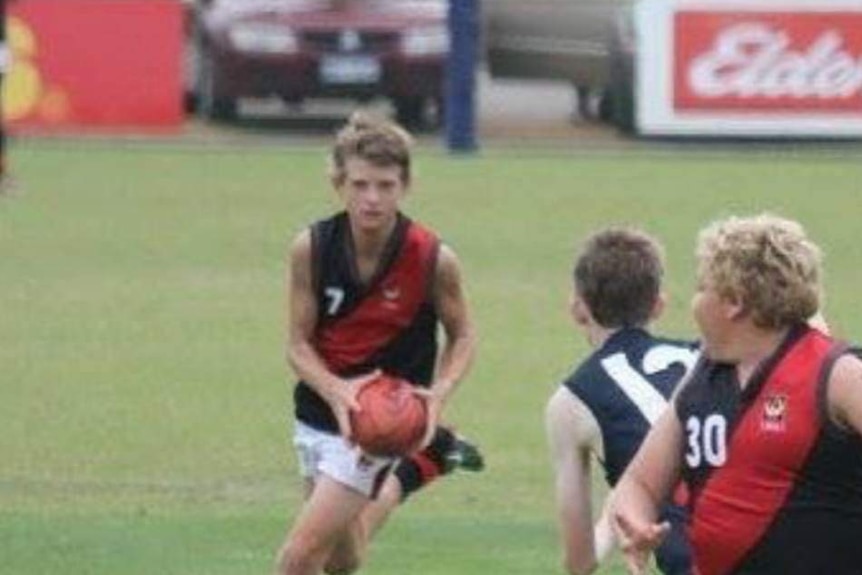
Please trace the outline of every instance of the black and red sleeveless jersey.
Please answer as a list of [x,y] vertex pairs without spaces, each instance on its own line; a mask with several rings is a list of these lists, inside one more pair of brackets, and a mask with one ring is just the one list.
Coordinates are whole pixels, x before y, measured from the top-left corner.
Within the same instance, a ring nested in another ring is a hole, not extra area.
[[836,425],[826,413],[826,382],[835,360],[848,349],[815,329],[799,326],[792,329],[777,351],[760,366],[744,389],[740,390],[734,366],[702,360],[674,403],[685,436],[682,472],[690,491],[691,523],[688,530],[699,575],[745,574],[750,575],[848,575],[862,573],[862,438]]
[[[358,276],[354,246],[346,213],[342,212],[331,218],[317,222],[311,227],[313,283],[317,301],[318,323],[313,342],[316,350],[333,373],[343,376],[359,375],[378,368],[422,386],[428,386],[433,376],[437,354],[437,315],[433,303],[432,288],[440,242],[434,233],[400,214],[393,233],[386,246],[378,269],[369,282],[363,283]],[[337,431],[337,423],[327,403],[305,382],[299,381],[294,394],[296,418],[320,430]]]

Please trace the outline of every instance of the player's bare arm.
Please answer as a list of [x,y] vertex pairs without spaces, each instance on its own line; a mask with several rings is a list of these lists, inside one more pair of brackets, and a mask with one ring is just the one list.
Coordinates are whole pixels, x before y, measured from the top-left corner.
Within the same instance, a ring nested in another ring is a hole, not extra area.
[[862,435],[862,361],[855,355],[846,354],[837,360],[833,368],[828,385],[828,393],[827,397],[829,408],[833,419],[839,426],[854,430],[857,434]]
[[472,363],[475,353],[477,338],[463,286],[460,262],[452,249],[445,245],[440,245],[433,287],[433,296],[439,319],[445,334],[445,339],[429,401],[429,429],[435,424],[443,407],[461,380],[467,373]]
[[591,573],[596,569],[599,560],[592,515],[591,462],[593,454],[602,454],[601,435],[597,421],[585,404],[565,388],[560,386],[548,402],[545,415],[546,429],[555,475],[555,493],[560,527],[565,557],[565,566],[568,573],[581,575]]
[[357,409],[356,392],[363,378],[350,385],[329,371],[312,344],[312,337],[317,324],[318,316],[317,304],[313,287],[311,257],[311,233],[306,229],[296,237],[290,251],[287,284],[289,293],[286,299],[288,307],[287,312],[288,319],[287,358],[295,373],[323,397],[332,407],[342,433],[346,437],[350,437],[350,424],[348,414],[350,409]]
[[626,558],[626,563],[630,573],[644,573],[650,553],[660,544],[670,527],[667,523],[656,523],[659,506],[670,494],[672,489],[678,482],[681,470],[679,457],[682,447],[683,433],[674,407],[669,407],[652,428],[614,490],[613,495],[611,518],[615,533]]
[[606,498],[599,518],[594,525],[594,537],[596,558],[599,563],[603,562],[617,544],[611,521],[611,508],[612,492]]

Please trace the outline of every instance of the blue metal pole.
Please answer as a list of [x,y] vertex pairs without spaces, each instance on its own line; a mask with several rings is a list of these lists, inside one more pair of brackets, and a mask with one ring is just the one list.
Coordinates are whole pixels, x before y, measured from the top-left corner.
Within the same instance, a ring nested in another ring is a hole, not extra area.
[[447,147],[451,152],[474,152],[477,148],[476,133],[476,74],[477,48],[479,32],[479,0],[449,0],[448,21],[451,43],[447,66],[445,117]]

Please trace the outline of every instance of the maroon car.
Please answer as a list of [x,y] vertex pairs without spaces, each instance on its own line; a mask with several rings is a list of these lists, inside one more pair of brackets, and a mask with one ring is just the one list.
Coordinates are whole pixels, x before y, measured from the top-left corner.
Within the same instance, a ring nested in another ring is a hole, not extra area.
[[440,116],[443,96],[444,69],[449,47],[445,0],[196,0],[191,7],[190,34],[190,92],[200,114],[206,118],[227,119],[235,117],[239,98],[276,96],[291,104],[298,104],[308,98],[333,97],[364,101],[383,96],[391,101],[399,121],[413,128],[425,127]]

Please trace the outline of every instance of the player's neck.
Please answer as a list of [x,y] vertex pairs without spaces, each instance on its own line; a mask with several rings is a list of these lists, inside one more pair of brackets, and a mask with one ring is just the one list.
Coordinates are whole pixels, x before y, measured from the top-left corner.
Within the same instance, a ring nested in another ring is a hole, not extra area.
[[372,280],[379,268],[388,243],[396,224],[396,220],[389,225],[384,227],[371,229],[363,229],[351,228],[352,239],[356,269],[359,281],[365,285]]
[[741,387],[745,387],[753,374],[763,362],[773,355],[787,335],[787,329],[779,330],[765,330],[755,329],[736,339],[737,347],[739,351],[739,359],[736,367],[737,377]]
[[378,259],[384,250],[387,242],[388,236],[381,236],[377,234],[360,234],[354,236],[354,247],[357,258],[373,260]]
[[593,348],[599,348],[612,336],[622,328],[607,328],[597,324],[593,323],[586,329],[586,336],[589,343]]
[[375,260],[383,253],[396,225],[397,219],[395,219],[388,226],[372,229],[364,229],[352,227],[351,232],[354,250],[358,258]]

